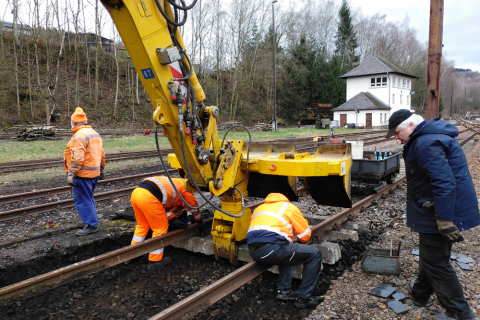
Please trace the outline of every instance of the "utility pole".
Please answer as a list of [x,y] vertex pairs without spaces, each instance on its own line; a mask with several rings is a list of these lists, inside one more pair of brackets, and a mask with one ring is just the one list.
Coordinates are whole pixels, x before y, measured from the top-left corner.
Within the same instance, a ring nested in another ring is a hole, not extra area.
[[273,122],[272,131],[276,132],[277,130],[276,106],[276,53],[275,26],[274,5],[277,1],[278,0],[273,0],[272,3],[272,12],[273,42],[273,108],[274,112],[273,117]]
[[450,117],[450,121],[452,117],[453,103],[453,82],[452,80],[452,84],[451,97],[451,104]]
[[444,0],[431,0],[430,9],[429,43],[428,56],[427,83],[426,106],[426,115],[425,120],[428,120],[439,117],[440,82],[441,74],[441,69],[443,30]]

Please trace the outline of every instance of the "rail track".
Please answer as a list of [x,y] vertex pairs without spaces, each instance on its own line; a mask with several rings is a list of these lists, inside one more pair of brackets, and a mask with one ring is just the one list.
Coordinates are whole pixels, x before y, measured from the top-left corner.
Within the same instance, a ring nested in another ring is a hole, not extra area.
[[[42,169],[55,167],[63,165],[63,159],[55,158],[57,159],[51,159],[31,160],[0,163],[0,174],[5,173],[9,173]],[[157,150],[148,150],[146,151],[129,152],[106,154],[106,162],[117,161],[121,161],[125,160],[157,156]],[[311,137],[289,138],[265,141],[265,143],[292,143],[299,144],[312,143],[314,138],[319,136],[309,136]],[[336,138],[348,138],[374,134],[378,131],[373,132],[348,133],[335,135]],[[173,149],[162,149],[162,154],[172,153]],[[328,135],[324,135],[320,137],[328,137]]]
[[[55,211],[66,208],[74,207],[73,198],[38,205],[0,212],[0,221],[10,220],[24,215],[44,213],[55,210]],[[10,195],[0,197],[0,204],[5,204],[20,201],[56,195],[64,193],[71,192],[71,187],[69,186],[56,188],[46,189],[33,192]],[[136,186],[125,188],[94,194],[95,201],[109,200],[130,194]],[[99,181],[99,184],[105,184],[115,182],[134,180],[155,175],[164,175],[165,171],[161,171],[153,172]],[[175,173],[179,171],[176,169],[169,169],[168,173]]]
[[[47,273],[0,289],[0,301],[4,302],[14,299],[22,298],[28,295],[37,294],[102,270],[119,264],[152,251],[191,237],[196,234],[196,224],[184,230],[174,231],[158,237],[150,239],[144,242],[129,246],[62,268]],[[151,317],[150,319],[177,319],[194,315],[218,301],[233,291],[264,272],[268,268],[251,261],[235,271],[198,291],[192,295]],[[344,210],[319,224],[311,227],[312,235],[319,235],[323,232],[331,229],[349,219],[355,218],[358,213],[395,188],[405,180],[404,176],[396,180],[393,184],[386,186],[374,194],[354,204],[352,208]],[[263,203],[262,200],[247,207],[253,208]]]

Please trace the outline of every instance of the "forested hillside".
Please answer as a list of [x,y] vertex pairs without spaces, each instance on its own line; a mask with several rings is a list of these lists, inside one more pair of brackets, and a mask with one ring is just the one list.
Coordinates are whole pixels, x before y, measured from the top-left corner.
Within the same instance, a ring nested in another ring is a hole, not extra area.
[[[424,109],[426,89],[427,45],[417,40],[415,28],[410,27],[408,19],[391,23],[383,15],[366,16],[359,10],[352,11],[344,0],[306,1],[295,7],[282,8],[261,0],[233,0],[226,4],[219,0],[201,0],[190,12],[187,26],[182,29],[187,49],[193,61],[195,70],[207,96],[206,105],[217,105],[220,109],[220,121],[241,121],[246,124],[270,121],[273,114],[273,47],[275,38],[277,117],[293,122],[304,116],[307,107],[314,103],[328,103],[336,107],[345,101],[345,82],[338,77],[374,55],[383,57],[420,78],[413,82],[412,106],[421,114]],[[102,6],[97,7],[82,0],[74,1],[66,8],[57,0],[40,3],[34,0],[35,6],[23,20],[17,18],[16,30],[0,29],[0,127],[6,128],[21,124],[45,124],[48,117],[53,125],[68,127],[70,115],[76,106],[82,106],[96,126],[132,128],[151,125],[152,108],[134,69],[130,69],[128,61],[120,39],[114,28]],[[445,107],[460,112],[465,104],[460,101],[450,103],[451,87],[455,72],[453,62],[444,59],[442,66],[442,95]],[[96,9],[94,18],[86,16],[87,8]],[[14,16],[19,2],[15,0],[12,5]],[[276,11],[273,30],[272,9]],[[32,27],[26,30],[20,23]]]

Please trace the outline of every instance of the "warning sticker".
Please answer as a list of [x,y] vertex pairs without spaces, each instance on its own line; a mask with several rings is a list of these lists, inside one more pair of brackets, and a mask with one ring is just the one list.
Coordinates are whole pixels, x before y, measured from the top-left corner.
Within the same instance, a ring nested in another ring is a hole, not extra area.
[[341,175],[345,175],[346,171],[346,162],[344,161],[342,162],[341,163]]

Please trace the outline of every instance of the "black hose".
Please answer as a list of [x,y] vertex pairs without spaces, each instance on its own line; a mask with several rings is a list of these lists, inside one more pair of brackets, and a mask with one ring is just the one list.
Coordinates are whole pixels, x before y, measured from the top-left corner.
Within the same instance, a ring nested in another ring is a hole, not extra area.
[[[194,207],[188,204],[181,195],[173,182],[168,171],[168,169],[163,160],[161,152],[158,141],[157,126],[156,122],[155,125],[155,140],[158,154],[163,168],[168,179],[176,193],[184,204],[193,211],[197,211],[198,210],[206,204],[208,203],[206,202],[198,207]],[[199,193],[201,194],[203,198],[203,196],[202,192]],[[212,197],[210,200],[213,198],[213,194]],[[210,201],[207,202],[210,204]],[[204,199],[206,199],[205,196]]]
[[[171,5],[178,9],[183,10],[188,10],[192,8],[196,5],[197,1],[198,0],[194,0],[191,5],[184,7],[177,5],[174,1],[170,0],[167,0]],[[184,6],[185,4],[186,3],[182,0],[181,1],[181,2]]]
[[194,180],[187,162],[184,144],[183,134],[182,130],[182,126],[180,123],[180,136],[182,152],[183,158],[189,179],[195,186],[195,187],[200,194],[204,199],[206,201],[215,209],[229,216],[234,218],[238,218],[242,217],[245,209],[244,200],[243,194],[241,192],[238,188],[234,187],[236,189],[240,192],[242,204],[242,210],[240,214],[239,215],[235,215],[224,210],[218,207],[213,203],[208,200],[203,194],[197,184],[195,180]]
[[181,26],[185,24],[187,19],[187,11],[184,12],[184,14],[183,21],[181,22],[172,21],[167,15],[163,9],[158,1],[159,0],[155,0],[157,7],[162,15],[167,21],[169,23],[175,26]]

